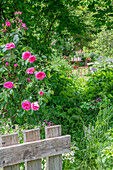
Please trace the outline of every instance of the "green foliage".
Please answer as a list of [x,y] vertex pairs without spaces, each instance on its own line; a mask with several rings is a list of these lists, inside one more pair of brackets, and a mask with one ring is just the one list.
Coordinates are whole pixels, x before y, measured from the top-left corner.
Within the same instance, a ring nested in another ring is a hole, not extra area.
[[98,31],[101,31],[101,27],[106,25],[107,29],[112,29],[113,23],[113,16],[112,12],[113,8],[113,4],[112,0],[97,0],[99,1],[95,0],[82,0],[81,2],[83,6],[87,6],[88,10],[91,11],[92,15],[92,17],[94,21],[93,23]]
[[91,42],[90,47],[92,47],[92,50],[89,50],[95,52],[99,55],[97,56],[104,56],[106,58],[112,58],[113,56],[113,29],[109,30],[105,30],[105,28],[103,28],[101,32],[96,35],[98,36],[95,36],[95,40]]
[[[57,42],[61,41],[62,45],[60,46],[60,44],[56,44],[57,49],[59,45],[60,47],[59,50],[63,47],[63,54],[68,55],[66,54],[70,54],[69,49],[73,49],[74,52],[75,45],[80,49],[90,41],[91,41],[91,32],[95,32],[98,31],[94,29],[94,21],[96,17],[94,18],[92,14],[92,10],[96,11],[95,10],[95,6],[89,6],[80,0],[75,1],[71,0],[61,0],[57,2],[56,0],[50,1],[45,1],[41,0],[37,2],[38,1],[26,0],[20,0],[19,2],[16,0],[9,0],[7,4],[5,0],[3,0],[0,5],[0,11],[1,25],[4,18],[4,20],[11,18],[10,17],[14,17],[14,12],[19,11],[23,12],[22,13],[23,22],[25,22],[27,26],[26,36],[27,36],[25,43],[31,47],[37,53],[41,56],[42,54],[46,55],[47,58],[50,59],[50,55],[52,52],[52,45],[57,34]],[[66,42],[68,37],[69,35],[69,38],[73,37],[73,41],[74,43],[73,45]],[[94,2],[97,6],[98,2]],[[106,15],[109,11],[105,11]],[[106,2],[104,5],[105,5],[106,8]]]
[[[59,58],[53,61],[52,61],[51,65],[49,64],[50,73],[50,77],[48,80],[47,86],[51,89],[51,92],[49,96],[47,96],[46,103],[44,106],[44,107],[39,108],[41,109],[38,114],[40,118],[40,121],[43,121],[45,118],[47,121],[51,121],[55,124],[61,124],[62,126],[62,133],[65,134],[67,133],[72,134],[72,139],[74,139],[75,137],[75,133],[77,134],[76,138],[78,138],[79,137],[79,133],[81,133],[79,127],[83,126],[82,125],[81,112],[79,105],[82,100],[82,97],[81,92],[79,87],[81,87],[81,82],[80,82],[71,74],[70,73],[70,67],[66,61]],[[34,119],[37,120],[37,117]],[[73,128],[73,132],[72,130]],[[77,130],[78,128],[78,132]]]
[[107,138],[108,136],[109,142],[109,143],[105,141],[105,143],[104,143],[106,147],[103,148],[101,156],[102,157],[102,161],[104,165],[104,168],[108,168],[113,166],[113,129],[109,129],[107,133],[106,134]]
[[111,136],[107,133],[108,129],[109,129],[113,128],[113,113],[113,107],[107,107],[103,110],[101,110],[97,116],[97,118],[96,122],[92,125],[90,122],[89,126],[83,126],[84,131],[84,135],[81,138],[81,142],[80,140],[77,146],[79,149],[80,150],[75,150],[75,158],[74,167],[77,169],[89,169],[93,168],[94,169],[98,169],[111,168],[112,166],[112,157],[110,157],[107,155],[102,155],[103,153],[104,147],[105,149],[108,145],[110,147],[111,142],[109,137]]
[[83,48],[83,58],[81,58],[85,61],[86,58],[89,57],[91,58],[91,62],[97,61],[97,58],[100,56],[95,52],[90,52],[90,50],[87,50],[84,46]]
[[87,99],[88,101],[93,100],[97,98],[99,98],[103,99],[105,95],[106,97],[107,95],[107,98],[111,101],[113,101],[113,89],[112,91],[113,87],[112,89],[113,85],[113,69],[109,67],[108,69],[108,67],[105,69],[99,70],[93,74],[92,75],[88,80],[86,84],[86,91],[84,96],[86,101]]

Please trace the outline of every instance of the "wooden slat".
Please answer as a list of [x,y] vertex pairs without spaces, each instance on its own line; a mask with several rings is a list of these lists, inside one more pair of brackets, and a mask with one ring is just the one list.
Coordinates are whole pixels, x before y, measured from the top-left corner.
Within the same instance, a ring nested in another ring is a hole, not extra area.
[[57,126],[52,126],[48,127],[50,126],[45,126],[45,137],[47,138],[51,138],[61,136],[61,125],[55,125]]
[[[62,155],[61,154],[59,155],[48,157],[46,158],[47,164],[47,170],[62,170]],[[51,127],[46,126],[45,129],[45,134],[46,138],[49,138],[61,136],[61,125],[58,125],[54,126],[49,126]]]
[[18,144],[18,133],[11,133],[13,134],[2,135],[2,147],[4,147]]
[[30,130],[25,130],[23,131],[24,137],[24,142],[30,142],[40,140],[40,129],[38,128]]
[[29,161],[43,158],[44,157],[58,155],[64,153],[70,152],[71,140],[71,139],[70,135],[65,135],[67,136],[64,136],[52,138],[36,141],[24,143],[16,145],[0,148],[0,167],[2,166],[6,166],[15,164],[27,161]]
[[0,170],[20,170],[19,167],[19,165],[14,165],[10,166],[4,167]]
[[[24,142],[30,142],[40,140],[40,129],[38,128],[36,129],[35,129],[23,131],[24,135]],[[41,159],[37,159],[39,160],[27,161],[25,163],[25,170],[41,170]]]
[[27,163],[27,167],[25,167],[25,170],[41,170],[42,169],[41,166],[41,159],[37,159],[39,160],[28,161]]
[[[3,135],[1,136],[2,140],[2,147],[4,147],[18,144],[18,133],[12,133],[14,134]],[[2,167],[2,170],[19,170],[19,164],[15,165],[12,165],[4,167]]]

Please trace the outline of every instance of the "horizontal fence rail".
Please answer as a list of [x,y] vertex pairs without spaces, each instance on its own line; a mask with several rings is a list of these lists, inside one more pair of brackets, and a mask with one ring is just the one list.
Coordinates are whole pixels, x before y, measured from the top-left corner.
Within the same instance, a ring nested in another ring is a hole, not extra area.
[[42,158],[46,157],[47,161],[47,170],[62,170],[62,154],[65,153],[70,152],[71,140],[71,136],[69,135],[61,136],[61,127],[62,126],[58,125],[57,126],[45,127],[45,133],[46,139],[40,140],[40,129],[35,129],[23,131],[24,141],[24,143],[20,144],[18,142],[18,135],[17,133],[8,135],[5,135],[1,136],[2,146],[0,149],[0,168],[1,166],[3,170],[19,170],[19,163],[25,162],[25,170],[40,170],[42,169],[41,158]]

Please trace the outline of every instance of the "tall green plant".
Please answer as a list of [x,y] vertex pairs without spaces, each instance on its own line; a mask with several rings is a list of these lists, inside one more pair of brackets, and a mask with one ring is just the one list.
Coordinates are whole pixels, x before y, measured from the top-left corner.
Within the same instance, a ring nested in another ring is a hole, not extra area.
[[[90,123],[88,127],[84,126],[83,125],[84,135],[79,142],[78,145],[79,150],[75,151],[75,165],[76,169],[103,169],[107,167],[110,168],[112,167],[112,162],[109,161],[109,165],[106,164],[104,160],[103,154],[103,150],[108,146],[110,146],[111,141],[109,137],[108,136],[110,135],[106,135],[107,131],[112,128],[113,128],[113,107],[109,107],[109,105],[105,105],[107,106],[104,110],[100,110],[99,114],[97,115],[97,119],[95,123],[94,124]],[[107,160],[107,155],[104,154],[104,155],[106,158]]]

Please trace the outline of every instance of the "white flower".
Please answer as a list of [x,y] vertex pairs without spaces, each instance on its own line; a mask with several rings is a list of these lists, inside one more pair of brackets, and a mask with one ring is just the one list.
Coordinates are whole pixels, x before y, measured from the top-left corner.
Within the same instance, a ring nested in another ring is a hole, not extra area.
[[95,62],[95,64],[101,64],[99,62]]

